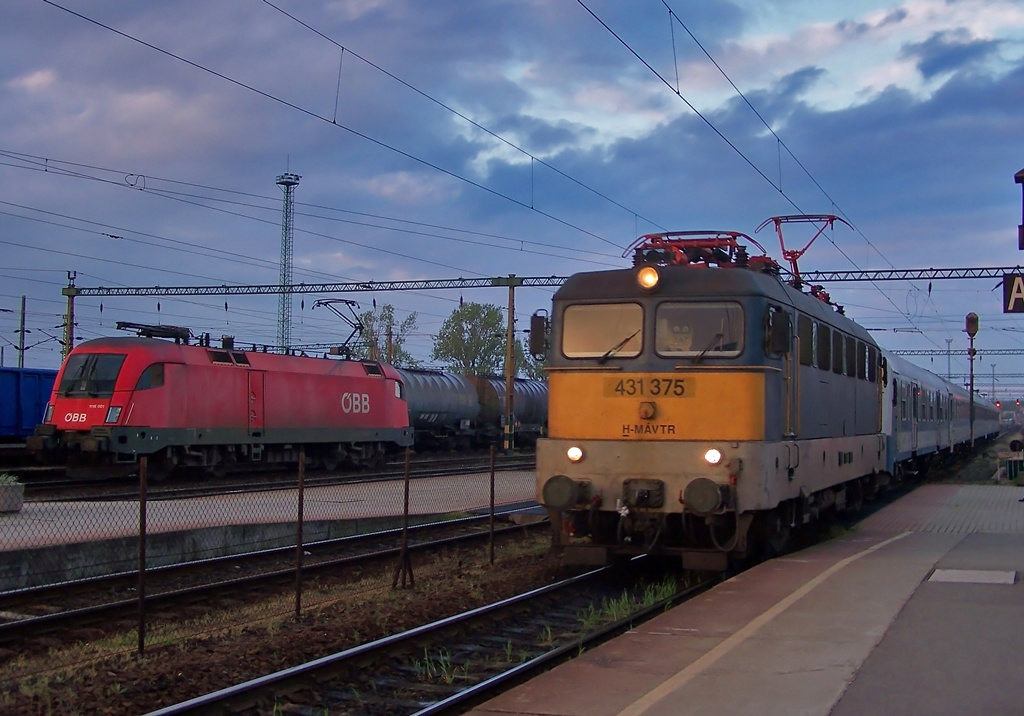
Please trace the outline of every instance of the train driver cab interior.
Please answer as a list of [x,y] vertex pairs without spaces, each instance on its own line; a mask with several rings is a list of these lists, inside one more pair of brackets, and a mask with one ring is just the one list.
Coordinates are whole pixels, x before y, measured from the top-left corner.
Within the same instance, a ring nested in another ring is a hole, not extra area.
[[562,327],[562,352],[568,358],[597,358],[601,364],[612,358],[634,358],[640,355],[643,345],[643,308],[637,303],[616,303],[612,304],[584,304],[569,306],[565,309]]
[[655,347],[659,355],[672,357],[681,356],[701,358],[712,352],[718,357],[735,357],[742,351],[743,339],[743,312],[741,306],[735,303],[699,303],[665,302],[657,307],[655,325]]

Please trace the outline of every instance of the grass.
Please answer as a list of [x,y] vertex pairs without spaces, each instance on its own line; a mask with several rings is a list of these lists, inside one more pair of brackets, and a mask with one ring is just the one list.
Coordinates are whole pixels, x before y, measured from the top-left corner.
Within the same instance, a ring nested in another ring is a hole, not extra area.
[[612,600],[603,600],[599,608],[590,605],[579,614],[578,618],[585,630],[592,630],[601,625],[621,620],[642,609],[669,598],[677,591],[675,579],[670,576],[657,583],[646,585],[639,596],[635,597],[624,591],[620,597]]

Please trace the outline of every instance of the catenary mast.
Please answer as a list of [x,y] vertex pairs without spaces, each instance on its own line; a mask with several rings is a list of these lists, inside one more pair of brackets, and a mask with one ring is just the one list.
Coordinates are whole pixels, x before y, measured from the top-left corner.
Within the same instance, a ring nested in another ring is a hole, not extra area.
[[286,173],[277,177],[276,183],[283,188],[284,193],[279,284],[281,288],[279,298],[277,343],[286,352],[290,345],[290,334],[292,311],[292,271],[294,240],[294,190],[301,178],[298,174]]

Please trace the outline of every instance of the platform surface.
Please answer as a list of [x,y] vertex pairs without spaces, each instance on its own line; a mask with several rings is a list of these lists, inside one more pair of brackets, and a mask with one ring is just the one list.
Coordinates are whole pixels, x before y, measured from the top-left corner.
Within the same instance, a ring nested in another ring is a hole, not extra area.
[[865,714],[1024,714],[1024,529],[1024,487],[988,485],[926,485],[866,519],[852,532],[800,553],[761,564],[629,632],[476,708],[474,716],[676,716],[680,714],[791,714],[850,716]]

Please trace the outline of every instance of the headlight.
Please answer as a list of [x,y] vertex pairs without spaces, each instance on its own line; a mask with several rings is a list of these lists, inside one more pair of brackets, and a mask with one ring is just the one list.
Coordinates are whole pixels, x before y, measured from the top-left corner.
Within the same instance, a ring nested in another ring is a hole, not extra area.
[[722,454],[719,450],[712,448],[707,451],[704,455],[705,461],[710,465],[716,465],[720,463],[722,459]]
[[636,273],[636,280],[640,288],[644,290],[651,290],[656,287],[660,279],[657,268],[648,265],[640,268]]
[[118,420],[122,411],[122,407],[118,406],[109,406],[105,421],[107,423],[116,423]]
[[45,410],[43,421],[43,423],[49,423],[52,419],[54,408],[53,404],[48,403]]
[[572,462],[578,462],[582,459],[583,455],[582,449],[576,446],[573,446],[567,449],[567,458]]

